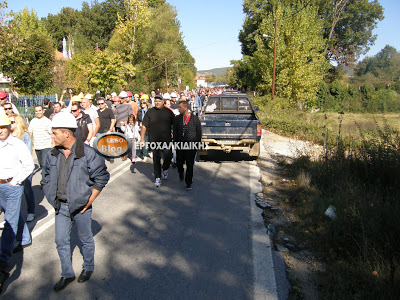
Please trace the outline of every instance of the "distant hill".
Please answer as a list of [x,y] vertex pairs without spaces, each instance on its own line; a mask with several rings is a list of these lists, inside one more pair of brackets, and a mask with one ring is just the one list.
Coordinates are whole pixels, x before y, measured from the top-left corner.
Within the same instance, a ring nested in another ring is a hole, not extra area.
[[197,73],[202,74],[210,73],[216,75],[214,76],[219,76],[225,74],[226,72],[229,68],[230,67],[224,67],[222,68],[216,68],[208,70],[201,70],[197,71]]

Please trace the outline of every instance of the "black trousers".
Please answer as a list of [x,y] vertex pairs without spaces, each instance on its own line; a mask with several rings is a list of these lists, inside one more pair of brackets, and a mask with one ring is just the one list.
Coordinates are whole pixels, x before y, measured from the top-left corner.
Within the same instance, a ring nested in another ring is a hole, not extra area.
[[156,149],[154,150],[153,151],[153,160],[154,174],[155,178],[161,178],[161,159],[163,156],[163,162],[162,169],[167,171],[169,167],[172,159],[172,153],[171,149],[164,149],[162,150]]
[[184,178],[184,168],[183,166],[186,162],[186,168],[185,181],[187,185],[191,185],[193,181],[193,177],[194,165],[197,151],[195,150],[177,150],[177,165],[178,171],[180,178]]

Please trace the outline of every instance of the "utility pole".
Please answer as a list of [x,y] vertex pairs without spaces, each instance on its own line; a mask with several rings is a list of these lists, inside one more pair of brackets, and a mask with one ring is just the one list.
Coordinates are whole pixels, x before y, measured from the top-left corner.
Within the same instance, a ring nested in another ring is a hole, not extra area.
[[273,68],[272,85],[272,91],[271,100],[274,101],[275,86],[275,82],[276,64],[276,57],[277,39],[277,27],[278,19],[276,19],[275,22],[275,28],[274,43],[274,47],[273,64]]
[[167,72],[167,61],[165,58],[165,73],[166,87],[166,93],[168,93],[168,87]]
[[180,91],[180,87],[179,76],[179,64],[177,61],[177,79],[178,91]]

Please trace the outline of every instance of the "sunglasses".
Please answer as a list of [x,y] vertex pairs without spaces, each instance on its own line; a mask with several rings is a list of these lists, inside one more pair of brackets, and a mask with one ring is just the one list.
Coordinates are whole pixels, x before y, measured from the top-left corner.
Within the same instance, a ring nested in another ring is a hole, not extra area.
[[4,108],[4,110],[12,110],[12,108]]
[[104,105],[106,103],[98,103],[98,105]]
[[71,112],[77,112],[79,110],[72,110],[71,108]]

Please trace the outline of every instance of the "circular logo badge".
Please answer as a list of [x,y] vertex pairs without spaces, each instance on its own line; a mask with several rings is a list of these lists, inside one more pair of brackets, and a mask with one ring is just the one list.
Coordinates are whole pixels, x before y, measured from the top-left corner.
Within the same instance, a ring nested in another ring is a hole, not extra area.
[[106,134],[101,134],[94,140],[93,147],[97,153],[105,157],[110,158],[117,158],[126,155],[132,146],[129,140],[121,133],[104,133]]

